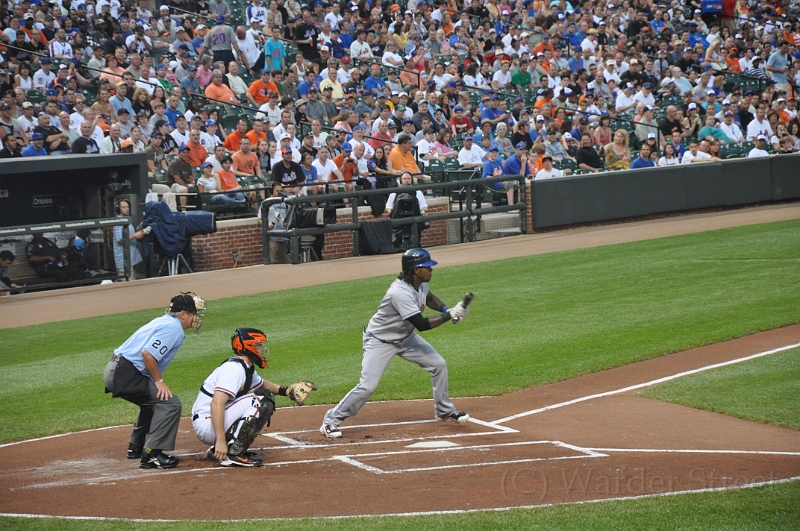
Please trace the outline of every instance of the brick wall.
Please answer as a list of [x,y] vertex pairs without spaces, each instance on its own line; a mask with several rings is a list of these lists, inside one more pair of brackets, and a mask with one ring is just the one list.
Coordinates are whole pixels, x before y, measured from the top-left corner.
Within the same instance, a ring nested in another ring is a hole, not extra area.
[[213,234],[192,237],[193,262],[195,271],[205,271],[234,268],[233,252],[240,253],[241,257],[238,267],[249,266],[263,263],[262,258],[261,231],[255,218],[221,221],[217,223],[218,231]]
[[[206,271],[233,268],[234,264],[233,257],[234,252],[240,253],[241,259],[238,266],[249,266],[263,263],[261,239],[261,230],[255,218],[225,220],[217,222],[217,233],[192,237],[194,271]],[[353,234],[349,230],[338,233],[327,234],[323,254],[325,260],[352,256],[353,242]],[[447,229],[445,220],[431,222],[431,227],[423,232],[422,245],[427,247],[447,244]],[[428,214],[447,212],[449,208],[449,201],[447,197],[428,199]],[[373,221],[379,219],[386,219],[386,215],[375,219],[368,207],[359,207],[359,221]],[[337,223],[349,223],[353,217],[350,209],[339,209],[337,213]]]

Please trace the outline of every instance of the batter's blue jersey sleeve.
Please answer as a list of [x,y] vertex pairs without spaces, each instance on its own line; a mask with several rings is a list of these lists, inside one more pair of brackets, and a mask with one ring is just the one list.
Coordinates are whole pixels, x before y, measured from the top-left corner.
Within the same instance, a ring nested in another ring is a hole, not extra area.
[[151,321],[136,331],[125,343],[115,350],[115,354],[128,359],[145,377],[152,378],[144,363],[142,351],[146,350],[158,363],[159,370],[162,374],[167,368],[177,353],[185,338],[185,333],[179,320],[175,317],[169,315],[165,315]]

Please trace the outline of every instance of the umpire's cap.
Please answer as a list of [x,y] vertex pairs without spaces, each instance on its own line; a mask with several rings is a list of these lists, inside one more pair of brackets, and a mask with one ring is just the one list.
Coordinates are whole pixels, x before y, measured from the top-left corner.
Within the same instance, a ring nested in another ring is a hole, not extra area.
[[182,293],[172,298],[170,303],[169,310],[170,313],[177,313],[181,311],[186,311],[190,313],[196,313],[204,308],[204,301],[200,304],[203,308],[199,308],[197,303],[203,300],[190,292]]
[[404,273],[409,273],[413,271],[413,269],[421,267],[431,267],[438,264],[436,261],[432,260],[428,251],[420,248],[416,248],[414,249],[410,249],[403,254],[401,262],[402,264],[402,269]]

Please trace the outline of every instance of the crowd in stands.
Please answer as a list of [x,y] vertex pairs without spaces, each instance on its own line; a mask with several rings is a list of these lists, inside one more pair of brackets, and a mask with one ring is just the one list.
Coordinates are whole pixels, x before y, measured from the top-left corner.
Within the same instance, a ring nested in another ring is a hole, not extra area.
[[[515,174],[544,179],[568,174],[691,163],[737,156],[763,156],[800,151],[796,88],[800,82],[800,30],[798,1],[596,0],[571,3],[566,0],[425,0],[383,1],[211,0],[11,0],[0,4],[0,158],[74,154],[146,153],[155,193],[217,192],[211,202],[243,203],[248,185],[274,184],[274,191],[338,180],[348,190],[362,177],[430,174],[439,164],[478,171],[484,176]],[[512,203],[514,185],[497,183]]]

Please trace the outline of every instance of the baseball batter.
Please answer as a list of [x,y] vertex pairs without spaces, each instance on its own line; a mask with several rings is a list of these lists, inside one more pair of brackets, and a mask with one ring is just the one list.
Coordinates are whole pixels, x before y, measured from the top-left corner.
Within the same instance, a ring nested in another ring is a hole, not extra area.
[[[327,411],[319,432],[330,438],[341,437],[340,425],[344,420],[357,414],[377,387],[383,374],[392,358],[397,355],[406,360],[417,364],[431,374],[436,417],[442,420],[454,420],[462,424],[469,419],[469,415],[456,409],[448,396],[448,375],[446,362],[429,343],[420,337],[414,330],[424,331],[440,326],[451,319],[457,324],[467,315],[468,307],[461,301],[452,310],[430,291],[428,284],[432,275],[432,267],[438,264],[425,249],[409,249],[402,257],[402,272],[391,285],[380,303],[377,313],[371,318],[363,336],[363,357],[360,381],[335,407]],[[442,313],[429,318],[422,317],[425,306]]]
[[140,468],[149,469],[156,468],[167,469],[176,467],[179,463],[178,459],[163,452],[174,448],[182,407],[180,399],[173,394],[163,378],[163,374],[171,363],[185,339],[185,330],[192,327],[197,332],[202,324],[202,312],[206,301],[192,293],[182,293],[172,298],[166,314],[151,321],[137,330],[126,342],[116,349],[104,372],[105,391],[139,406],[140,411],[129,440],[127,455],[128,459],[140,459]]
[[230,339],[235,356],[226,360],[212,372],[202,385],[192,409],[192,420],[195,433],[202,442],[213,445],[207,452],[207,458],[218,460],[221,466],[230,467],[235,466],[246,467],[263,466],[263,461],[259,455],[248,450],[262,428],[268,424],[275,408],[274,395],[289,396],[297,405],[302,405],[310,392],[317,389],[316,385],[307,381],[299,382],[288,387],[281,386],[261,378],[255,371],[255,364],[262,368],[267,368],[269,353],[266,335],[260,330],[248,328],[238,328]]

